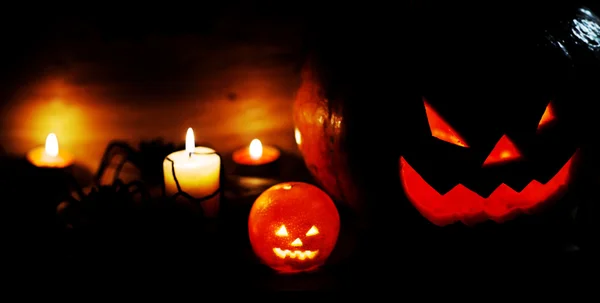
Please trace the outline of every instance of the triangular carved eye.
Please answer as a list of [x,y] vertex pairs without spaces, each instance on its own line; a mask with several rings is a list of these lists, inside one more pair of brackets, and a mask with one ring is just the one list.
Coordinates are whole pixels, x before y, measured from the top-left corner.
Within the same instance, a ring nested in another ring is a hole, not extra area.
[[312,226],[308,231],[306,234],[306,236],[313,236],[319,234],[319,232],[317,228],[315,227],[317,226]]
[[288,233],[286,228],[285,225],[281,225],[281,227],[277,230],[275,234],[278,236],[283,237],[289,236],[288,235]]
[[457,132],[437,113],[423,97],[424,103],[427,117],[431,132],[432,136],[443,141],[463,147],[469,147],[465,142],[463,138],[459,136]]
[[552,106],[552,103],[549,103],[546,108],[538,124],[538,126],[537,130],[540,131],[543,127],[547,125],[555,119],[554,110]]

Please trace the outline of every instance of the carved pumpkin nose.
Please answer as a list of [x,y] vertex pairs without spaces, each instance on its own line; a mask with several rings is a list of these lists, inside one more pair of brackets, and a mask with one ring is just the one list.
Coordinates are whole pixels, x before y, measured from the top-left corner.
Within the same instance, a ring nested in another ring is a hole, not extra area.
[[512,141],[504,134],[497,143],[491,152],[488,156],[483,165],[484,166],[503,163],[516,160],[522,157],[521,154]]
[[297,247],[301,247],[303,245],[302,241],[298,238],[296,238],[291,244],[291,246]]

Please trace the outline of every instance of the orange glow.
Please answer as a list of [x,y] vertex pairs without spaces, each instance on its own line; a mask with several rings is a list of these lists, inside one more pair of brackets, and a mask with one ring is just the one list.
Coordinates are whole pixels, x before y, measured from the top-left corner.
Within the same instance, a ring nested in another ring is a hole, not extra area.
[[317,187],[306,183],[296,182],[289,182],[276,185],[268,189],[259,196],[252,206],[248,221],[249,236],[253,251],[262,262],[278,272],[291,273],[314,270],[323,265],[335,247],[340,229],[340,221],[336,206],[328,195]]
[[298,146],[300,146],[302,143],[302,136],[298,128],[295,128],[295,141]]
[[313,236],[319,234],[319,232],[317,228],[315,227],[317,226],[312,226],[310,230],[306,233],[306,236]]
[[456,186],[444,195],[440,194],[423,179],[418,172],[414,170],[402,156],[400,160],[400,172],[402,180],[402,184],[407,196],[411,202],[424,217],[434,224],[443,226],[460,221],[468,225],[473,225],[490,219],[499,223],[509,220],[519,213],[529,213],[548,202],[553,198],[563,194],[570,179],[570,170],[572,162],[576,155],[573,155],[550,181],[544,184],[533,179],[520,193],[514,190],[505,184],[501,184],[488,198],[482,197],[461,184]]
[[544,126],[555,119],[554,112],[554,111],[550,102],[546,108],[543,115],[538,124],[538,130],[539,130]]
[[286,229],[285,225],[282,225],[277,231],[275,234],[278,236],[283,237],[287,237],[288,235],[287,229]]
[[254,160],[256,160],[260,159],[263,153],[263,147],[261,141],[258,139],[253,139],[249,147],[249,153],[250,157]]
[[292,251],[287,249],[283,250],[279,248],[274,248],[273,251],[275,255],[282,259],[290,258],[291,259],[297,259],[301,261],[307,259],[311,260],[315,258],[315,257],[318,253],[318,249],[317,251],[309,251],[311,250],[303,251],[298,250]]
[[[43,144],[50,130],[57,135],[61,150],[71,151],[77,159],[77,166],[86,171],[85,175],[96,171],[106,147],[113,140],[123,140],[136,147],[140,141],[163,138],[165,142],[183,142],[186,129],[191,126],[201,142],[209,142],[211,146],[225,155],[240,147],[240,142],[247,147],[253,136],[259,136],[263,144],[271,143],[282,149],[294,152],[297,148],[291,133],[294,128],[292,119],[278,119],[292,115],[289,91],[296,89],[289,86],[291,75],[283,68],[277,66],[272,73],[264,73],[261,68],[243,63],[241,66],[233,65],[226,70],[216,69],[209,78],[188,79],[193,85],[182,84],[182,91],[169,88],[151,87],[160,93],[137,92],[137,88],[121,81],[112,81],[105,73],[117,72],[120,67],[107,65],[100,62],[70,60],[68,70],[60,68],[60,74],[48,71],[41,77],[33,76],[19,85],[18,91],[3,100],[0,109],[3,113],[0,123],[3,148],[11,153],[24,154],[36,146]],[[222,90],[244,92],[234,103],[223,94],[214,93]],[[219,127],[215,127],[214,116],[221,117]],[[206,85],[210,90],[199,90],[198,87]],[[128,174],[131,168],[128,164],[124,172]],[[245,73],[251,77],[240,75],[240,68]],[[231,52],[232,56],[240,56],[238,52]],[[138,174],[133,168],[131,174]],[[173,102],[161,102],[168,99]]]
[[63,150],[59,152],[59,148],[57,136],[53,133],[48,134],[48,135],[44,146],[35,148],[29,151],[26,156],[27,160],[32,164],[37,167],[54,168],[63,168],[71,166],[74,162],[73,156],[69,153]]
[[47,136],[45,144],[45,154],[51,157],[57,157],[59,153],[59,147],[57,138],[55,134],[51,133]]
[[[73,152],[72,156],[77,158],[77,165],[83,169],[92,171],[96,169],[105,147],[110,139],[121,138],[120,134],[112,130],[113,123],[102,124],[103,118],[114,114],[114,110],[105,110],[102,102],[95,99],[91,90],[76,86],[59,77],[48,77],[21,87],[10,100],[7,100],[2,109],[6,111],[0,124],[2,135],[6,138],[3,143],[4,147],[16,153],[27,153],[41,142],[42,152],[45,152],[43,144],[50,130],[59,138],[59,158],[67,155],[66,151]],[[106,136],[106,140],[97,140],[102,136]],[[107,129],[106,125],[110,125],[111,129]]]
[[301,240],[299,239],[301,238],[297,238],[289,245],[296,247],[301,247],[303,244]]
[[516,147],[512,141],[504,134],[497,143],[492,151],[488,156],[483,165],[485,166],[495,164],[511,161],[521,158],[521,154]]
[[188,128],[187,132],[186,133],[185,147],[185,151],[190,154],[194,152],[196,147],[195,144],[195,138],[194,133],[192,128]]
[[446,142],[454,144],[463,147],[469,147],[465,142],[451,126],[446,122],[441,117],[424,99],[424,103],[427,117],[428,121],[432,134],[432,136]]
[[17,122],[23,132],[28,134],[29,140],[39,140],[48,134],[48,130],[53,130],[55,134],[60,137],[61,145],[74,149],[74,143],[89,137],[89,128],[92,123],[91,118],[88,118],[82,106],[73,100],[68,100],[60,98],[55,98],[50,100],[34,101],[30,103],[19,104],[15,109],[22,118]]
[[280,155],[280,151],[275,147],[271,146],[263,145],[259,139],[253,139],[248,147],[242,148],[235,151],[232,156],[234,162],[238,164],[245,165],[254,166],[265,165],[273,162],[279,159]]

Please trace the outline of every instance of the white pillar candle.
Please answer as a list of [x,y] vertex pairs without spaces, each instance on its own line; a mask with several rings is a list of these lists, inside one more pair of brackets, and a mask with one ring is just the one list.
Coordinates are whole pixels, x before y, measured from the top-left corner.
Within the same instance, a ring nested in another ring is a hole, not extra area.
[[[196,147],[194,137],[193,130],[189,127],[186,137],[186,149],[172,153],[164,159],[163,166],[165,189],[166,196],[172,196],[181,191],[177,187],[176,178],[181,190],[196,199],[204,198],[216,192],[220,187],[220,177],[221,159],[212,148],[204,147]],[[206,217],[215,217],[219,209],[220,193],[208,200],[201,202],[201,206]],[[186,197],[179,197],[178,200],[186,201]]]

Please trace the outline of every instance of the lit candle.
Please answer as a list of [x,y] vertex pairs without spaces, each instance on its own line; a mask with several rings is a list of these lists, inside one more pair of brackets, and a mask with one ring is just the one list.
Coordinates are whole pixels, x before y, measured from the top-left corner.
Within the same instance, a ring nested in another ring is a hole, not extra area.
[[50,133],[46,139],[45,146],[38,147],[33,149],[27,153],[27,158],[30,163],[37,167],[44,168],[65,168],[70,166],[73,164],[74,160],[73,156],[69,153],[63,150],[59,151],[59,147],[57,138],[54,133]]
[[259,139],[254,139],[249,146],[235,151],[233,154],[233,159],[235,163],[243,165],[254,166],[265,165],[271,163],[275,161],[280,157],[280,153],[278,149],[274,147],[265,145],[263,146]]
[[212,148],[204,147],[196,147],[193,130],[189,128],[186,135],[186,145],[185,150],[175,152],[166,157],[163,164],[165,191],[166,196],[173,196],[179,193],[186,193],[195,199],[201,199],[213,195],[213,197],[200,203],[206,217],[214,217],[218,214],[220,196],[219,192],[220,184],[220,179],[221,159]]

